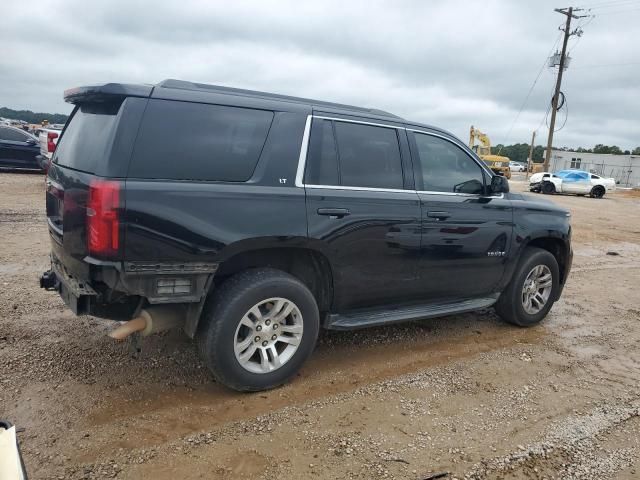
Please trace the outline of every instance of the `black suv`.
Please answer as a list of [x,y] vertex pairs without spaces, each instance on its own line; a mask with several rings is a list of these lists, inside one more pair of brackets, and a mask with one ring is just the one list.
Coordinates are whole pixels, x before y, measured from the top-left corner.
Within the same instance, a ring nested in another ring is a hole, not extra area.
[[65,99],[76,106],[57,146],[47,178],[46,206],[52,249],[52,269],[41,277],[41,286],[57,290],[74,313],[125,321],[111,336],[144,335],[179,324],[197,342],[204,361],[218,381],[236,390],[254,391],[274,387],[290,379],[312,352],[320,328],[352,329],[465,312],[493,306],[503,319],[523,327],[542,320],[560,295],[571,265],[569,212],[551,203],[508,192],[507,179],[493,175],[483,162],[458,139],[444,130],[404,120],[384,111],[167,79],[155,86],[111,84],[66,90]]

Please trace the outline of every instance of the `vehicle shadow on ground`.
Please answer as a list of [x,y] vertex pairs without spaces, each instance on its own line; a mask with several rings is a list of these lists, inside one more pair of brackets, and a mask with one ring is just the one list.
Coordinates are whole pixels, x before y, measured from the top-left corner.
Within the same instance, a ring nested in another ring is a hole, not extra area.
[[[201,388],[214,382],[199,357],[194,343],[180,330],[165,332],[142,339],[140,356],[132,358],[130,341],[116,342],[106,335],[117,323],[86,317],[61,319],[59,324],[65,325],[64,333],[53,327],[51,332],[41,326],[31,333],[21,330],[13,335],[10,329],[6,332],[9,345],[14,338],[16,348],[23,342],[35,343],[31,349],[38,362],[21,362],[15,365],[16,373],[28,374],[35,380],[45,380],[55,374],[88,385],[97,384],[103,386],[158,384],[173,387]],[[430,357],[439,362],[444,358],[453,358],[517,344],[534,338],[544,327],[521,329],[502,322],[490,308],[483,311],[352,331],[331,331],[321,330],[316,349],[298,377],[310,382],[321,379],[332,372],[353,370],[363,382],[381,379],[376,367],[385,370],[388,363],[402,363],[403,359],[418,367],[427,365]],[[57,337],[55,349],[50,344],[53,336]]]
[[[35,381],[46,381],[51,378],[60,378],[99,388],[119,388],[136,385],[138,391],[144,391],[146,385],[153,385],[156,392],[160,387],[198,389],[203,389],[211,393],[229,391],[216,384],[199,357],[194,343],[179,329],[161,333],[142,339],[140,356],[132,358],[130,341],[117,342],[106,336],[118,323],[87,317],[75,317],[67,312],[59,312],[51,316],[44,325],[39,315],[23,319],[19,328],[8,325],[5,334],[5,346],[16,349],[25,348],[27,342],[32,353],[26,360],[12,363],[13,375],[26,375]],[[530,329],[521,329],[507,324],[498,318],[492,308],[475,312],[351,331],[333,331],[321,330],[315,350],[301,371],[291,383],[294,389],[301,382],[305,384],[319,384],[338,372],[355,378],[358,385],[375,382],[403,371],[407,372],[478,353],[534,341],[545,329],[541,326]],[[396,365],[396,370],[390,370],[388,365]]]

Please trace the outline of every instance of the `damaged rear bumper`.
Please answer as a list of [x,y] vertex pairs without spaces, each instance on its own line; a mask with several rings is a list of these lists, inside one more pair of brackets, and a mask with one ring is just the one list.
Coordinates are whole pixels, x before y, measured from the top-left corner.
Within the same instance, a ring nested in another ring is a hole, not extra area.
[[43,273],[40,278],[40,287],[48,290],[57,291],[67,306],[77,315],[89,314],[91,309],[91,301],[97,297],[97,292],[86,282],[77,279],[65,271],[64,267],[56,261],[55,257],[52,256],[51,267],[49,271]]

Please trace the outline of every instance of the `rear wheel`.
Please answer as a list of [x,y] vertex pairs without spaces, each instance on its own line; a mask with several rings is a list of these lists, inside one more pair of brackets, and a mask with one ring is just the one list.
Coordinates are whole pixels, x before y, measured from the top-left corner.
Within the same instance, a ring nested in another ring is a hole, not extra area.
[[603,197],[605,193],[605,191],[604,187],[598,185],[598,186],[593,187],[589,195],[593,198],[598,198],[598,199]]
[[315,299],[309,290],[299,280],[285,272],[273,269],[256,269],[242,272],[228,279],[213,295],[203,312],[202,323],[197,339],[201,356],[217,381],[232,389],[240,391],[256,391],[269,389],[281,385],[294,376],[313,350],[319,330],[319,314]]
[[495,307],[499,316],[505,320],[516,325],[525,327],[537,324],[546,316],[556,299],[559,286],[559,269],[555,257],[548,251],[534,247],[528,247],[524,252],[520,263],[509,285],[502,293]]
[[553,194],[556,192],[555,185],[551,182],[547,181],[542,183],[541,189],[542,193],[547,194]]

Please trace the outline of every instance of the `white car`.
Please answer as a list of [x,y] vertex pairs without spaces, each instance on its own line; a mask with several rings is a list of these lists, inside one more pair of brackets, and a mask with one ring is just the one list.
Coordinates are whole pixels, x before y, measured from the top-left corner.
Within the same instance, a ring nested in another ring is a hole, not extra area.
[[40,165],[45,172],[47,171],[52,157],[62,130],[62,128],[56,128],[56,126],[48,126],[50,127],[40,129],[38,137],[40,144]]
[[589,195],[595,198],[601,198],[608,192],[615,190],[616,183],[614,178],[606,178],[589,172],[578,170],[563,170],[555,173],[545,172],[541,172],[534,174],[530,177],[530,191],[535,192],[540,192],[548,194],[559,193],[566,193],[582,195]]
[[518,162],[513,162],[513,161],[509,163],[510,170],[514,172],[525,172],[526,170],[526,165],[523,164]]

